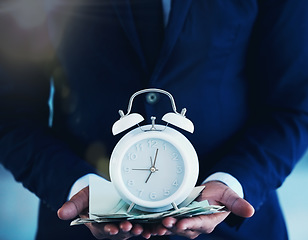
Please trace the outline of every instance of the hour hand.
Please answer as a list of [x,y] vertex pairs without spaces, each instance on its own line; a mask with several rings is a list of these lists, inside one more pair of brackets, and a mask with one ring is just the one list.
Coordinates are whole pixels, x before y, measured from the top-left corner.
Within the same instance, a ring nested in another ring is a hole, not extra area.
[[145,183],[147,183],[149,179],[153,172],[150,172],[150,173],[146,180],[145,179]]

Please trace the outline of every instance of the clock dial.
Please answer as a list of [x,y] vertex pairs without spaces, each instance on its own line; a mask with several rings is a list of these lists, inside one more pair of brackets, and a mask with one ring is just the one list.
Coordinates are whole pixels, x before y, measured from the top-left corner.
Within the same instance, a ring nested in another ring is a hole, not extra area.
[[123,183],[131,194],[145,201],[150,201],[150,202],[163,200],[173,195],[180,187],[183,181],[185,172],[183,158],[177,149],[173,145],[166,141],[158,138],[153,138],[149,139],[144,139],[131,146],[126,152],[122,161],[121,167],[121,171]]
[[145,211],[158,212],[167,210],[184,201],[191,192],[196,183],[198,175],[198,157],[193,147],[186,137],[177,131],[167,126],[157,125],[153,128],[153,124],[134,129],[121,138],[113,150],[110,161],[110,177],[121,198],[129,204],[135,204],[138,209]]

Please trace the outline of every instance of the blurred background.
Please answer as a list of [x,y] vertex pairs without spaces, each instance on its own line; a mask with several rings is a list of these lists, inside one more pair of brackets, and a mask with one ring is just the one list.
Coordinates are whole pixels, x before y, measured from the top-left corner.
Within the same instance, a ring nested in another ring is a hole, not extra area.
[[[33,240],[35,235],[36,230],[38,207],[38,198],[23,187],[20,183],[16,183],[12,175],[0,165],[0,203],[1,207],[0,222],[0,240]],[[308,185],[308,152],[297,165],[293,172],[286,180],[283,185],[279,190],[279,195],[281,203],[286,219],[290,240],[300,240],[307,239],[308,233],[307,221],[308,209],[307,203],[308,193],[307,187]]]

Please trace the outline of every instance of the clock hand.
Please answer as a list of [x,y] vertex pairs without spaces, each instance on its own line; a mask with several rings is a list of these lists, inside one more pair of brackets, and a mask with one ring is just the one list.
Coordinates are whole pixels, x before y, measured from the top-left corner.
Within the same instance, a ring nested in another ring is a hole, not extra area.
[[147,183],[149,179],[153,172],[151,171],[145,182],[146,183]]
[[[139,170],[150,171],[154,171],[150,169],[154,167],[152,157],[150,157],[151,165],[151,167],[146,169],[144,168],[135,168],[131,170]],[[155,169],[155,171],[158,171],[158,169]]]
[[[157,156],[158,152],[158,148],[155,153],[154,163],[153,164],[150,169],[151,172],[150,173],[145,182],[146,183],[147,183],[149,179],[152,174],[153,173],[157,171],[158,171],[158,168],[157,170],[155,166],[156,164]],[[152,159],[150,156],[151,162],[152,164]]]
[[140,169],[136,168],[138,169],[131,169],[134,170],[140,170],[149,171],[149,169]]
[[159,170],[153,166],[149,169],[150,171],[150,173],[148,177],[145,182],[146,184],[152,174],[153,173]]
[[155,154],[154,162],[153,167],[155,167],[157,157],[158,149],[157,147]]
[[[151,168],[144,169],[142,168],[135,168],[131,170],[138,170],[151,171]],[[157,168],[156,170],[158,170]]]
[[156,161],[157,160],[158,148],[157,149],[155,153],[154,163],[152,167],[155,167]]

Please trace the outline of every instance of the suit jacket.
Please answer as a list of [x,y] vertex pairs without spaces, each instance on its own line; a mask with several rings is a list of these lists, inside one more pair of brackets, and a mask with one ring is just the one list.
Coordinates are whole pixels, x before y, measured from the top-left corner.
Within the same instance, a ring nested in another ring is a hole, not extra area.
[[[199,184],[212,173],[220,171],[229,173],[238,179],[243,186],[245,198],[255,207],[256,213],[252,218],[244,220],[232,215],[208,236],[202,235],[197,239],[287,239],[286,229],[275,191],[283,182],[306,149],[308,140],[308,70],[306,66],[308,59],[308,17],[306,13],[308,2],[304,0],[293,1],[287,0],[258,1],[254,0],[210,1],[173,0],[168,24],[165,30],[165,38],[154,71],[149,71],[136,29],[128,0],[104,1],[89,0],[86,5],[81,0],[72,5],[62,1],[46,1],[47,26],[50,45],[56,58],[52,65],[33,60],[30,65],[8,61],[6,56],[1,58],[0,72],[1,90],[0,135],[1,161],[25,187],[37,194],[42,199],[38,235],[38,239],[80,239],[91,234],[84,228],[69,228],[68,223],[57,220],[54,210],[63,204],[73,182],[84,174],[97,171],[92,166],[98,167],[98,159],[107,158],[121,136],[112,137],[111,126],[118,118],[117,110],[126,108],[129,97],[138,90],[150,87],[163,88],[173,95],[179,108],[188,108],[187,116],[195,124],[195,133],[186,135],[197,151],[200,165]],[[153,103],[149,103],[144,95],[135,99],[133,111],[142,114],[148,122],[153,115],[160,119],[162,115],[171,110],[169,100],[163,96]],[[53,79],[55,90],[52,127],[48,127],[50,75]],[[32,37],[33,43],[40,43],[41,39]]]

